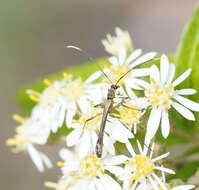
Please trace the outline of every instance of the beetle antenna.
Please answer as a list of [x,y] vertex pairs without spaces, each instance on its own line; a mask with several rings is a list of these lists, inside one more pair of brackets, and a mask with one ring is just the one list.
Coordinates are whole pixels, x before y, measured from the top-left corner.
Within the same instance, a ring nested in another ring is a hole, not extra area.
[[[92,56],[91,57],[89,53],[83,50],[79,47],[72,45],[66,45],[65,43],[66,47],[66,48],[73,49],[77,50],[78,51],[83,53],[88,56],[89,60],[93,62],[95,61],[93,57]],[[104,72],[101,66],[97,63],[97,65],[99,69],[108,80],[112,85],[113,83],[106,73]]]

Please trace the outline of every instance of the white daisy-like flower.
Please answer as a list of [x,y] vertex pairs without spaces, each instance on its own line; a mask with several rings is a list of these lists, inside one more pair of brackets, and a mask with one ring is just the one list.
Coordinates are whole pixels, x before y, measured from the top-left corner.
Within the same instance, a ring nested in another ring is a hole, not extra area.
[[49,131],[48,127],[39,122],[35,121],[30,118],[23,118],[18,115],[14,115],[13,118],[17,121],[21,123],[21,125],[16,128],[16,133],[17,133],[14,137],[7,140],[6,143],[9,146],[14,146],[16,147],[11,150],[14,152],[21,152],[23,151],[28,153],[31,159],[37,168],[40,172],[44,171],[44,165],[48,168],[49,168],[53,167],[48,157],[43,153],[39,151],[35,148],[35,145],[44,145],[46,142],[50,132]]
[[[120,125],[124,126],[135,134],[137,133],[137,126],[141,121],[141,119],[144,113],[145,113],[146,103],[146,98],[137,98],[133,99],[125,100],[123,104],[118,107],[117,110],[118,113],[116,115],[119,117],[117,118],[116,118],[112,121],[117,122],[113,125]],[[115,135],[120,135],[120,133],[119,133]]]
[[150,68],[138,68],[140,69],[135,68],[135,67],[151,60],[156,56],[156,52],[150,52],[145,54],[141,56],[142,51],[139,49],[134,51],[127,57],[125,49],[120,49],[118,53],[118,56],[113,56],[109,58],[110,67],[104,69],[104,73],[108,76],[109,80],[106,79],[102,82],[109,85],[110,81],[114,84],[118,83],[122,88],[123,86],[125,90],[130,97],[135,97],[135,95],[132,90],[133,89],[141,90],[140,86],[143,86],[146,82],[138,78],[141,77],[146,76],[150,74]]
[[185,185],[183,181],[179,179],[177,179],[173,180],[168,183],[167,184],[164,172],[162,172],[162,176],[161,179],[163,183],[164,187],[164,188],[159,185],[155,180],[155,182],[152,186],[149,180],[147,180],[143,181],[136,189],[137,190],[190,190],[196,187],[194,186],[196,185]]
[[[88,153],[95,152],[95,149],[102,120],[102,108],[97,107],[93,107],[92,104],[86,113],[82,112],[81,116],[78,120],[74,120],[74,121],[71,127],[75,129],[66,137],[67,146],[72,147],[70,146],[75,146],[79,148],[79,153],[81,157],[85,157]],[[117,141],[124,143],[128,142],[128,139],[134,137],[132,133],[123,125],[115,120],[115,123],[111,122],[112,118],[108,117],[106,124],[103,142],[103,155],[107,153],[114,155],[115,153],[114,145],[112,145]]]
[[139,154],[136,154],[131,144],[130,143],[126,143],[127,148],[131,156],[125,161],[125,165],[123,174],[118,177],[123,181],[123,186],[124,190],[133,190],[135,189],[146,180],[150,180],[149,181],[153,187],[156,182],[163,188],[165,188],[164,184],[163,183],[156,173],[156,171],[161,171],[172,174],[176,173],[173,170],[166,168],[158,166],[157,161],[161,160],[169,155],[169,153],[166,153],[157,157],[153,158],[153,154],[154,144],[152,144],[151,148],[145,146],[142,150],[142,148],[139,142],[140,141],[137,141],[139,152]]
[[186,70],[183,74],[173,81],[175,73],[175,68],[174,64],[170,64],[168,59],[166,55],[162,55],[160,62],[160,72],[156,65],[151,66],[150,77],[151,84],[144,84],[145,92],[145,96],[147,97],[149,106],[152,108],[149,118],[147,126],[147,135],[149,139],[153,138],[157,131],[160,123],[161,123],[161,128],[163,137],[165,138],[169,135],[170,129],[169,119],[168,112],[172,106],[176,110],[184,117],[189,120],[195,120],[194,116],[190,110],[195,111],[199,111],[199,104],[181,96],[182,95],[191,95],[197,92],[193,89],[182,89],[180,90],[174,89],[189,76],[191,72],[191,69]]
[[[99,86],[91,83],[101,74],[97,72],[92,75],[85,81],[83,81],[79,78],[73,80],[71,75],[65,74],[63,79],[52,82],[45,80],[45,83],[49,86],[41,93],[30,90],[27,91],[32,99],[38,102],[38,105],[34,108],[33,113],[33,118],[37,120],[41,120],[48,125],[50,129],[54,132],[66,122],[67,127],[71,127],[73,117],[80,111],[88,109],[88,100],[90,99],[94,101],[98,98],[92,94],[98,91]],[[80,108],[80,110],[77,109]]]
[[68,176],[73,178],[73,182],[67,187],[71,190],[75,190],[80,189],[85,190],[89,189],[90,190],[103,190],[108,189],[121,190],[121,187],[118,182],[111,177],[107,172],[108,171],[117,176],[123,170],[119,165],[123,162],[125,161],[126,157],[121,155],[122,156],[109,156],[102,158],[98,158],[95,154],[91,154],[93,153],[87,155],[83,158],[79,158],[75,153],[66,149],[62,149],[60,153],[61,156],[64,161],[64,162],[62,170],[63,176],[67,178]]
[[155,182],[153,187],[149,181],[145,181],[137,187],[136,190],[190,190],[195,188],[195,186],[193,185],[182,185],[174,186],[167,183],[164,183],[165,188],[163,188],[158,184]]
[[122,48],[123,48],[128,52],[132,52],[133,48],[131,38],[128,32],[126,31],[124,31],[117,27],[115,30],[116,36],[112,36],[109,34],[107,34],[107,39],[102,40],[102,44],[103,44],[106,51],[111,54],[117,56],[118,54],[118,50]]

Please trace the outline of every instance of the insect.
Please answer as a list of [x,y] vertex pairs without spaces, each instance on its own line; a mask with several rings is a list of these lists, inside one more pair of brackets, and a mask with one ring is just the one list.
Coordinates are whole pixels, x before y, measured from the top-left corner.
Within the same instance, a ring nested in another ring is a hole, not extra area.
[[[97,141],[95,149],[96,155],[100,158],[102,157],[103,147],[103,142],[104,132],[107,120],[107,118],[113,107],[114,102],[114,98],[116,98],[116,92],[119,87],[119,83],[127,74],[131,72],[134,68],[129,69],[128,71],[119,78],[115,84],[113,84],[113,83],[106,74],[103,70],[98,64],[98,66],[107,79],[111,82],[111,85],[109,89],[108,90],[106,100],[104,104],[103,102],[104,106],[102,116],[102,118],[100,126],[100,130],[99,132]],[[83,52],[88,55],[90,54],[88,54],[78,47],[74,46],[67,46],[67,48],[70,48],[75,49],[79,51]],[[93,118],[90,118],[85,122],[89,121],[95,117],[91,117]],[[89,55],[89,59],[93,61],[93,60]],[[128,97],[123,97],[123,99],[130,98]],[[144,63],[149,61],[151,60],[146,60],[148,61],[142,62]]]

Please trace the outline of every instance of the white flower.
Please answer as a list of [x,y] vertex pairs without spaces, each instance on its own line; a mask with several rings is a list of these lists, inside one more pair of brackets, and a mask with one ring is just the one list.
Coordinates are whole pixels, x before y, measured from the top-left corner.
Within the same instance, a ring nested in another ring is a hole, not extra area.
[[169,134],[170,128],[168,113],[171,107],[172,107],[178,111],[182,116],[189,120],[195,120],[195,117],[189,109],[193,111],[199,111],[199,104],[181,96],[182,95],[191,95],[197,92],[193,89],[187,89],[175,90],[175,87],[185,80],[191,73],[191,69],[186,70],[183,74],[173,81],[175,73],[175,68],[174,64],[170,64],[168,58],[163,54],[160,61],[160,72],[155,64],[151,68],[150,77],[151,83],[144,86],[145,90],[145,94],[148,100],[149,107],[150,105],[152,109],[150,114],[147,126],[147,138],[151,139],[156,133],[158,129],[159,124],[161,123],[162,134],[166,139]]
[[131,156],[125,163],[125,166],[123,174],[118,177],[123,181],[123,186],[125,190],[135,190],[138,185],[143,183],[145,180],[149,180],[149,181],[153,187],[156,182],[163,188],[165,187],[163,183],[159,177],[157,176],[156,171],[162,171],[167,173],[174,174],[174,171],[170,169],[158,166],[156,162],[168,156],[169,154],[170,153],[166,153],[157,157],[153,158],[153,154],[154,144],[150,147],[150,152],[148,147],[145,146],[142,150],[140,143],[137,140],[138,148],[140,153],[136,154],[130,143],[126,143],[127,148]]
[[71,185],[67,187],[71,189],[69,190],[85,189],[94,190],[103,190],[108,189],[121,190],[121,187],[117,181],[116,181],[111,177],[107,174],[107,171],[111,172],[112,174],[119,175],[120,173],[123,169],[117,165],[121,164],[127,158],[123,156],[117,156],[113,157],[109,156],[104,158],[99,158],[94,154],[89,154],[84,157],[85,158],[80,158],[73,152],[66,149],[62,149],[60,153],[61,156],[64,161],[64,167],[62,168],[63,176],[67,178],[68,176],[73,178],[73,183],[72,181]]
[[[79,154],[83,157],[89,153],[94,152],[95,152],[95,149],[100,128],[102,120],[102,112],[103,112],[102,108],[96,107],[95,108],[92,104],[89,109],[86,113],[82,113],[81,117],[73,122],[72,127],[74,129],[66,138],[67,146],[74,146],[74,145],[79,148]],[[104,156],[107,152],[113,155],[115,154],[115,150],[113,145],[115,141],[118,141],[124,143],[128,142],[128,139],[134,137],[132,133],[119,121],[115,117],[114,119],[109,116],[108,116],[105,128],[103,143],[103,154]]]
[[195,188],[195,185],[184,185],[184,182],[180,179],[176,179],[169,181],[169,183],[166,182],[165,173],[163,172],[161,172],[162,174],[161,180],[163,184],[161,184],[165,187],[164,188],[157,183],[157,181],[155,181],[153,185],[152,185],[148,179],[142,182],[136,189],[137,190],[189,190]]
[[[91,84],[99,75],[101,73],[97,72],[92,75],[84,82],[79,78],[73,80],[71,75],[64,74],[64,78],[62,80],[58,80],[51,83],[50,81],[46,80],[45,81],[49,86],[41,93],[35,92],[31,90],[28,90],[31,99],[36,100],[38,104],[33,111],[33,118],[37,120],[41,120],[48,125],[53,132],[56,132],[59,127],[63,126],[65,119],[67,127],[71,127],[73,117],[80,111],[87,109],[88,105],[88,99],[94,97],[90,94],[94,93],[98,86]],[[91,99],[94,101],[96,98]],[[80,110],[77,109],[80,108]]]
[[190,190],[194,188],[196,186],[192,185],[182,185],[174,186],[167,183],[163,183],[165,187],[166,188],[163,188],[156,182],[155,181],[153,187],[150,182],[147,180],[146,180],[135,189],[137,190]]
[[111,82],[114,84],[118,83],[120,86],[124,87],[125,90],[130,97],[135,97],[135,95],[132,91],[132,89],[134,89],[141,90],[140,86],[146,85],[144,84],[147,83],[140,79],[138,78],[141,77],[146,76],[150,74],[150,69],[148,68],[144,68],[136,69],[135,67],[153,59],[154,58],[156,54],[155,52],[151,52],[147,53],[144,55],[140,56],[142,52],[140,49],[136,50],[131,53],[129,57],[127,57],[125,49],[120,49],[119,52],[118,57],[114,56],[110,57],[109,59],[110,67],[104,69],[104,73],[107,75],[110,80],[105,79],[103,82],[106,84],[109,84],[111,80]]
[[16,128],[16,133],[17,133],[14,137],[7,140],[6,143],[9,146],[15,146],[15,147],[12,152],[19,152],[23,151],[28,152],[29,155],[35,165],[41,173],[44,169],[44,165],[46,165],[46,167],[51,168],[52,166],[51,162],[45,154],[39,151],[35,148],[35,145],[41,145],[45,144],[49,135],[49,131],[48,127],[47,127],[41,123],[33,120],[31,118],[27,119],[21,117],[17,115],[14,115],[14,119],[21,123],[21,125]]
[[132,52],[133,49],[132,44],[132,42],[129,33],[126,31],[121,30],[120,28],[116,28],[115,30],[116,36],[112,36],[109,34],[107,34],[107,39],[103,40],[102,39],[102,44],[103,44],[106,51],[111,54],[117,56],[118,54],[118,50],[122,48],[126,50],[128,52]]

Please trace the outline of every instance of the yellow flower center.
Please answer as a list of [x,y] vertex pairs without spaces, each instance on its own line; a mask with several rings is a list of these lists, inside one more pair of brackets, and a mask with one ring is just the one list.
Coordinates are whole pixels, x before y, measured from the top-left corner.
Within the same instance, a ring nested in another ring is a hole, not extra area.
[[130,107],[121,106],[120,110],[119,111],[119,115],[122,122],[127,125],[138,124],[140,121],[140,119],[142,115],[142,113],[135,104],[131,104],[131,105],[128,106]]
[[79,119],[74,121],[74,122],[79,124],[83,126],[84,126],[85,131],[86,130],[98,132],[99,130],[102,118],[102,110],[99,108],[93,108],[92,106],[90,113],[88,114],[82,115]]
[[[124,66],[111,66],[113,67],[109,68],[109,72],[108,72],[109,74],[108,75],[112,82],[115,84],[120,78],[121,77],[128,72],[129,68],[128,70],[128,67]],[[119,85],[121,85],[125,82],[123,81],[128,77],[128,73],[121,81],[120,79]],[[109,82],[106,78],[105,82],[109,83]]]
[[153,79],[151,79],[151,85],[149,89],[145,90],[145,94],[146,96],[149,100],[149,104],[157,106],[163,108],[167,110],[170,109],[173,95],[173,91],[174,92],[172,84],[167,84],[163,85],[158,83]]
[[154,170],[154,166],[155,167],[153,163],[149,157],[141,155],[136,155],[132,160],[127,162],[126,164],[131,167],[133,168],[132,174],[133,172],[132,180],[139,180],[144,178],[150,175],[151,175]]
[[81,160],[80,164],[81,168],[81,172],[82,176],[87,177],[93,177],[97,176],[102,173],[104,172],[103,166],[101,162],[100,157],[99,159],[96,155],[92,154],[88,154],[83,160]]
[[67,83],[65,88],[63,89],[62,94],[70,101],[78,101],[80,98],[84,93],[85,87],[84,89],[84,84],[80,78],[77,79],[72,81],[70,81]]

